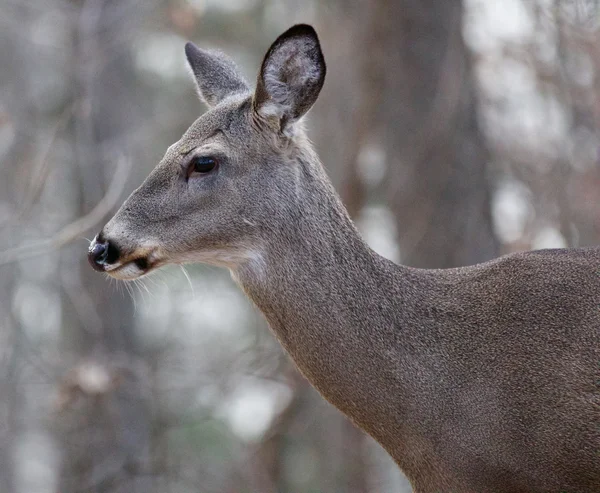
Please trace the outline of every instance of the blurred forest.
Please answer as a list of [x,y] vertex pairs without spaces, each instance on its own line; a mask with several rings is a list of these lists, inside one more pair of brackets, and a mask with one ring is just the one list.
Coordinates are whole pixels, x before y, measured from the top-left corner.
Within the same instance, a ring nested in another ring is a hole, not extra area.
[[325,87],[309,118],[308,130],[334,183],[371,246],[386,257],[412,266],[441,268],[476,263],[516,250],[599,244],[600,227],[599,125],[600,121],[600,6],[596,0],[227,0],[0,0],[0,493],[276,493],[384,493],[411,489],[386,454],[321,398],[293,368],[264,323],[224,271],[200,266],[166,269],[139,284],[116,284],[93,272],[85,261],[88,241],[203,110],[185,63],[183,44],[188,40],[229,53],[253,81],[265,51],[278,34],[297,21],[315,24],[329,66]]

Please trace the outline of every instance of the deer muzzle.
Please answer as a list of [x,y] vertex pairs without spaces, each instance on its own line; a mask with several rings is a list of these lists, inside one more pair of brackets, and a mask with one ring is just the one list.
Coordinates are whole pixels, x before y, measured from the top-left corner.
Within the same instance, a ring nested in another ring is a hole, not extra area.
[[91,243],[88,252],[88,261],[93,268],[98,271],[105,271],[107,267],[118,261],[120,255],[119,250],[114,244],[102,238],[102,235],[98,235]]
[[134,279],[143,276],[158,264],[158,260],[155,249],[147,248],[137,248],[128,253],[115,242],[105,238],[101,232],[91,243],[88,252],[88,260],[91,266],[97,271],[106,273],[118,279],[127,280]]

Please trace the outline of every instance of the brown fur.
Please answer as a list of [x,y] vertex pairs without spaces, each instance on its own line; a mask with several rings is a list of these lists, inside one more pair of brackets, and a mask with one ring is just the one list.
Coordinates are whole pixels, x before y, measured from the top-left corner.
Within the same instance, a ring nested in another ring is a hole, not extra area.
[[[297,121],[315,101],[324,79],[325,67],[315,33],[309,26],[296,26],[279,38],[269,52],[260,71],[257,96],[240,90],[247,86],[228,61],[209,58],[217,56],[189,46],[187,50],[201,93],[212,109],[196,121],[103,230],[98,241],[108,241],[119,255],[117,261],[102,267],[118,278],[136,277],[163,264],[201,261],[228,267],[239,284],[259,308],[296,365],[323,396],[383,445],[410,479],[416,493],[600,493],[600,249],[547,250],[506,256],[480,265],[448,270],[422,270],[396,265],[375,254],[360,238]],[[219,156],[219,170],[205,176],[184,177],[190,157],[198,152]]]

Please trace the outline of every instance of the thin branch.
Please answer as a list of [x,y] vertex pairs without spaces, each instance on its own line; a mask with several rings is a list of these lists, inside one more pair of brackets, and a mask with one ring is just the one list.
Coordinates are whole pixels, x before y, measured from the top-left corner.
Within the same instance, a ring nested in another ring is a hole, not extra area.
[[52,238],[21,246],[0,253],[0,265],[4,265],[17,261],[47,253],[48,249],[59,249],[77,239],[81,237],[83,233],[98,224],[113,208],[119,201],[131,169],[131,163],[129,159],[121,158],[105,195],[89,213],[67,225],[54,236]]
[[59,134],[66,126],[70,120],[74,109],[75,104],[69,104],[62,112],[50,131],[49,137],[45,147],[39,158],[32,174],[36,179],[27,187],[26,196],[19,208],[18,212],[3,224],[0,223],[3,227],[11,225],[23,219],[28,214],[39,197],[46,179],[50,170],[50,162],[49,158]]

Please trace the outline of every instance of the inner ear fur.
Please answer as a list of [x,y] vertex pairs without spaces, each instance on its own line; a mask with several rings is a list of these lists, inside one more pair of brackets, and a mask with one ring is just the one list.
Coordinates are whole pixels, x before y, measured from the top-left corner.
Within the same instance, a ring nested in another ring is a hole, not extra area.
[[312,106],[316,100],[324,83],[326,72],[326,67],[319,40],[315,31],[310,25],[301,24],[292,27],[277,38],[264,57],[258,77],[256,90],[253,100],[254,110],[262,117],[268,119],[275,118],[279,120],[281,128],[284,132],[304,115]]

